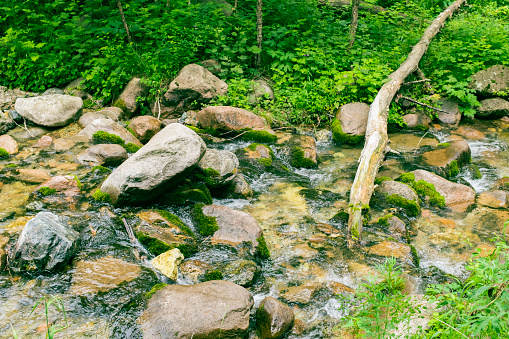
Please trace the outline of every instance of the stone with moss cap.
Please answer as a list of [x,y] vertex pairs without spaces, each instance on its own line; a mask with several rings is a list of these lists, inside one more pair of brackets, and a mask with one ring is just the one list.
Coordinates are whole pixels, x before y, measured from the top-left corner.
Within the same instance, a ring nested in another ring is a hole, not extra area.
[[272,150],[269,146],[263,144],[253,143],[244,149],[244,153],[247,158],[257,162],[262,165],[268,167],[272,165],[273,157],[274,159],[274,154]]
[[317,166],[318,162],[316,143],[314,137],[306,135],[286,134],[279,138],[276,145],[280,151],[287,155],[292,166],[299,168],[313,168]]
[[175,123],[167,126],[151,139],[148,143],[112,172],[101,186],[101,191],[109,194],[113,203],[135,203],[154,199],[184,179],[195,167],[205,153],[206,146],[202,139],[193,131],[181,124]]
[[236,155],[229,151],[225,150],[207,149],[204,156],[202,158],[198,163],[198,167],[202,170],[202,174],[207,185],[213,187],[223,186],[231,182],[234,178],[238,171],[239,161]]
[[405,183],[411,186],[416,192],[416,193],[426,201],[429,201],[430,204],[435,205],[439,207],[445,207],[445,199],[436,189],[434,185],[428,182],[421,180],[415,181],[415,174],[410,172],[401,174],[397,180]]
[[[94,138],[94,134],[98,132],[104,132],[99,134],[101,134],[107,138],[106,143],[116,143],[121,145],[130,143],[139,147],[143,146],[140,141],[133,136],[129,131],[114,121],[110,119],[96,119],[91,122],[82,130],[76,136],[85,137],[92,141]],[[118,136],[116,138],[110,136],[112,135]]]
[[416,216],[420,214],[419,200],[418,196],[414,190],[409,186],[403,183],[394,181],[383,181],[375,191],[375,198],[394,206],[400,207],[410,216]]
[[421,155],[423,164],[428,167],[432,171],[446,178],[456,176],[459,172],[459,168],[469,163],[471,158],[471,151],[468,142],[464,140],[455,140],[448,142],[449,146],[447,147],[439,147],[439,149],[427,152]]
[[336,114],[336,119],[333,123],[333,137],[337,142],[352,144],[356,144],[362,141],[366,132],[367,123],[370,106],[364,103],[355,102],[353,103],[345,104],[339,108]]

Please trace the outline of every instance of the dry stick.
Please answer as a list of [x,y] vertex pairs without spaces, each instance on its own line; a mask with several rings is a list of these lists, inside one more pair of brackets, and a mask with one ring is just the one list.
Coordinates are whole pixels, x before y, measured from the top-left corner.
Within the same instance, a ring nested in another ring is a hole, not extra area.
[[466,0],[456,0],[431,23],[424,33],[418,44],[414,46],[407,58],[396,71],[389,75],[388,80],[382,87],[371,105],[368,119],[365,144],[361,154],[355,179],[350,192],[348,231],[347,244],[349,248],[359,243],[362,230],[362,208],[369,205],[370,199],[374,189],[374,179],[387,151],[388,142],[387,127],[387,120],[390,103],[407,76],[415,71],[420,60],[426,51],[432,39],[443,25],[446,19],[452,15]]
[[449,114],[450,112],[445,111],[439,108],[434,107],[424,103],[418,101],[409,97],[408,97],[400,95],[399,94],[398,99],[401,98],[409,101],[422,106],[432,109],[436,111]]
[[[124,218],[122,218],[123,223],[125,227],[127,233],[129,237],[130,241],[133,245],[136,245],[136,238],[132,229]],[[139,253],[136,247],[133,248],[135,256],[139,260],[140,258]]]
[[[432,86],[428,83],[426,81],[425,86],[427,90],[430,95],[436,94],[435,93]],[[420,79],[425,79],[427,80],[424,74],[420,68],[418,67],[417,66],[416,72]]]
[[[257,13],[256,11],[257,19],[256,27],[257,31],[257,46],[260,50],[262,49],[263,29],[263,15],[262,11],[263,5],[263,0],[257,0]],[[261,50],[256,56],[256,66],[259,68],[261,65]]]
[[354,45],[355,39],[358,23],[358,16],[360,0],[352,0],[352,12],[351,16],[350,33],[349,31],[350,38],[349,49]]
[[423,79],[421,80],[411,81],[403,83],[402,85],[404,86],[409,85],[416,84],[424,82],[431,82],[431,80],[429,79]]
[[122,7],[121,2],[120,0],[117,0],[117,5],[119,9],[121,17],[124,27],[125,28],[129,44],[130,43],[132,43],[132,41],[129,29],[124,15]]

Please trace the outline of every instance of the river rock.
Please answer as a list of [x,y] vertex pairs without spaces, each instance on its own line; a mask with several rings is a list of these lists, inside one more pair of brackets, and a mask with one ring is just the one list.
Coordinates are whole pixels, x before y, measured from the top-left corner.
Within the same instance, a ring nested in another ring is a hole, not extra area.
[[[452,132],[453,134],[450,138],[450,140],[459,140],[463,139],[460,137],[463,137],[470,140],[480,140],[486,137],[484,133],[471,127],[462,126]],[[457,137],[460,136],[459,138]],[[458,139],[453,139],[456,138]]]
[[471,76],[471,81],[468,87],[475,89],[479,93],[485,96],[492,96],[498,92],[502,91],[506,92],[509,91],[509,67],[501,65],[495,65],[483,70],[478,72]]
[[234,246],[244,243],[250,242],[255,247],[259,245],[257,239],[261,237],[263,233],[261,228],[254,217],[244,212],[235,210],[225,206],[210,205],[208,206],[204,206],[202,210],[206,216],[215,217],[219,228],[213,235],[211,239],[211,244],[224,244]]
[[139,116],[132,120],[129,125],[129,129],[133,132],[134,136],[144,144],[148,142],[151,138],[161,130],[161,121],[154,117],[150,116]]
[[499,98],[491,98],[480,101],[481,106],[476,109],[475,117],[481,119],[497,119],[509,115],[509,102],[503,99]]
[[502,190],[495,190],[493,191],[489,191],[481,193],[478,197],[477,202],[478,204],[494,208],[508,208],[509,204],[508,193]]
[[292,309],[286,305],[272,297],[267,297],[262,300],[256,313],[257,322],[256,323],[261,338],[273,339],[280,338],[292,327],[294,319],[294,313]]
[[443,124],[456,126],[460,123],[461,119],[461,114],[459,110],[459,105],[449,98],[439,99],[438,104],[440,105],[440,109],[446,112],[440,112],[442,111],[437,112],[437,119]]
[[42,187],[47,187],[56,191],[56,193],[61,193],[69,200],[77,197],[80,193],[80,185],[77,180],[75,176],[71,175],[59,175],[53,177],[47,181],[38,186],[35,191],[39,190]]
[[177,184],[189,173],[205,154],[206,146],[204,142],[195,132],[181,124],[170,124],[153,137],[149,142],[111,173],[101,187],[101,191],[109,195],[113,203],[145,201],[154,198],[165,190]]
[[248,96],[248,101],[250,105],[255,105],[265,100],[270,100],[270,101],[274,100],[274,94],[273,90],[268,82],[264,80],[260,79],[252,82],[252,87],[251,92]]
[[147,95],[149,89],[147,85],[143,84],[142,79],[134,77],[129,82],[123,91],[120,95],[115,101],[113,106],[121,108],[123,110],[127,117],[130,117],[138,110],[139,104],[137,101],[137,97],[143,97]]
[[107,292],[115,288],[121,284],[132,281],[138,277],[141,271],[140,266],[111,256],[108,256],[95,260],[78,261],[72,271],[72,278],[69,293],[73,295],[96,294],[100,292]]
[[168,91],[164,94],[163,103],[167,106],[172,107],[172,112],[183,112],[192,109],[199,108],[194,104],[205,104],[214,98],[220,95],[226,95],[228,87],[226,83],[218,78],[202,66],[195,64],[191,64],[184,67],[170,84]]
[[91,122],[81,131],[76,135],[80,137],[86,137],[90,140],[94,139],[93,138],[93,134],[99,131],[103,131],[108,133],[117,135],[121,138],[127,143],[132,143],[139,146],[142,146],[141,142],[137,139],[126,129],[114,121],[109,119],[96,119]]
[[128,154],[126,150],[121,146],[117,144],[97,144],[99,145],[94,145],[77,155],[77,162],[86,165],[98,166],[96,165],[116,166],[120,164],[128,158]]
[[246,289],[228,281],[210,281],[193,285],[169,285],[156,292],[148,302],[148,306],[144,313],[140,316],[139,321],[143,334],[143,339],[184,338],[246,338],[249,325],[250,311],[254,303],[251,295]]
[[341,106],[336,115],[336,119],[340,121],[343,133],[345,133],[354,136],[361,136],[365,135],[369,113],[370,106],[364,103],[354,102]]
[[215,130],[228,131],[240,131],[244,129],[264,130],[267,127],[266,120],[247,110],[229,106],[208,106],[197,113],[195,118],[203,128],[210,128]]
[[7,260],[7,253],[5,249],[7,244],[9,241],[9,237],[7,237],[0,235],[0,271],[3,271],[5,267]]
[[0,110],[10,110],[14,108],[15,103],[18,98],[23,98],[32,97],[38,95],[37,93],[26,92],[18,89],[9,89],[3,86],[0,86]]
[[470,162],[471,152],[468,142],[464,140],[449,141],[449,146],[444,148],[431,151],[422,154],[423,164],[429,167],[430,170],[444,177],[452,177],[458,174],[460,168]]
[[179,268],[181,273],[183,277],[192,283],[196,284],[204,279],[207,272],[210,268],[210,265],[198,260],[188,260],[181,264]]
[[415,176],[415,181],[423,180],[434,185],[437,192],[441,194],[445,199],[446,206],[450,207],[454,210],[463,211],[471,205],[475,203],[475,191],[471,188],[465,185],[454,183],[443,178],[433,173],[423,170],[417,170],[412,172]]
[[248,198],[252,197],[253,193],[252,189],[250,185],[245,179],[244,175],[238,173],[234,178],[232,181],[232,195],[235,197]]
[[[222,186],[231,182],[235,177],[238,171],[239,161],[236,155],[230,151],[224,150],[207,149],[205,154],[199,162],[198,165],[208,176],[207,183],[214,187]],[[206,172],[206,171],[212,169],[218,173],[211,174]]]
[[248,260],[240,259],[229,264],[225,267],[224,272],[224,280],[227,280],[244,287],[251,286],[254,282],[257,276],[260,272],[260,268],[253,260]]
[[67,95],[54,94],[50,95],[27,98],[18,98],[15,104],[15,108],[18,113],[25,118],[39,125],[50,127],[58,127],[65,126],[74,120],[81,113],[83,106],[83,102],[81,98]]
[[393,241],[384,241],[368,248],[367,251],[369,254],[386,257],[392,257],[400,259],[412,261],[411,249],[409,245]]
[[116,107],[109,107],[96,111],[83,114],[78,121],[78,123],[81,127],[85,127],[92,122],[97,119],[110,119],[116,122],[119,121],[123,114],[123,112],[120,108]]
[[32,146],[35,148],[49,148],[53,143],[53,139],[51,136],[47,135],[43,136]]
[[416,192],[412,188],[405,184],[400,182],[386,180],[382,182],[376,190],[379,195],[384,196],[397,195],[407,200],[411,200],[417,202],[418,200],[418,196]]
[[[291,137],[289,142],[292,146],[289,148],[284,147],[283,151],[287,150],[290,157],[292,166],[299,168],[311,168],[316,167],[318,163],[317,158],[317,153],[316,142],[314,138],[310,136],[304,135],[295,135]],[[280,143],[278,140],[278,144]]]
[[14,128],[16,125],[13,120],[9,117],[5,116],[6,117],[2,116],[1,109],[0,112],[0,135],[2,135],[6,133],[10,130]]
[[424,113],[420,111],[416,110],[416,113],[412,113],[404,115],[403,119],[408,129],[427,129],[430,127],[431,119]]
[[2,148],[6,150],[9,154],[14,154],[18,153],[18,143],[9,135],[0,135],[0,148]]
[[291,286],[281,291],[281,297],[290,302],[295,302],[303,304],[309,303],[311,299],[317,291],[322,288],[322,283],[315,281],[309,281],[297,286]]
[[152,266],[156,269],[160,271],[160,272],[171,280],[176,281],[178,276],[178,267],[184,258],[183,254],[182,254],[178,248],[173,248],[175,249],[170,250],[159,255],[153,259],[151,261]]
[[47,181],[51,179],[50,175],[46,171],[38,169],[25,169],[21,168],[23,169],[16,170],[9,176],[19,181],[34,184],[39,184]]
[[51,212],[39,212],[33,219],[29,220],[21,232],[15,245],[9,254],[9,266],[15,271],[47,271],[55,269],[59,266],[67,263],[76,253],[79,247],[80,242],[79,233],[72,229],[70,225]]

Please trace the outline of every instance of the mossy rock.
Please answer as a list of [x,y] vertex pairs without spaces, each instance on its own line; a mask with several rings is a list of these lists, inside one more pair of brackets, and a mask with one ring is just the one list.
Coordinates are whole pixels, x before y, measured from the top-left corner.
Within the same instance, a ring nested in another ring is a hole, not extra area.
[[93,141],[97,142],[98,143],[104,143],[117,144],[123,147],[129,153],[134,153],[138,151],[141,147],[132,143],[127,143],[119,136],[103,131],[96,131],[92,136]]
[[205,275],[204,281],[221,280],[223,279],[223,274],[220,270],[214,269],[216,270],[209,270]]
[[388,195],[386,200],[390,204],[401,208],[406,211],[409,216],[411,216],[415,217],[420,215],[420,207],[418,203],[416,201],[412,200],[406,199],[396,194],[391,194],[393,195]]
[[318,165],[314,161],[306,157],[305,158],[305,153],[303,149],[302,148],[298,146],[294,146],[293,148],[292,146],[290,153],[292,167],[293,166],[297,168],[314,168]]
[[469,164],[469,169],[474,179],[481,179],[483,176],[479,169],[479,167],[475,164],[471,164],[470,166]]
[[91,172],[99,171],[97,172],[102,173],[103,173],[107,174],[112,172],[112,170],[103,166],[99,165],[92,167]]
[[199,203],[203,203],[208,205],[213,203],[211,194],[209,189],[204,185],[198,185],[196,186],[185,186],[176,188],[164,195],[161,200],[171,204],[180,205],[187,205]]
[[10,157],[10,153],[6,150],[5,149],[0,147],[0,160],[9,158]]
[[107,203],[111,203],[111,198],[108,193],[103,192],[102,193],[100,189],[98,189],[92,194],[92,198],[97,201]]
[[199,203],[194,206],[192,212],[192,217],[197,226],[200,234],[204,236],[212,236],[219,228],[215,217],[206,216],[203,212],[202,208],[206,205]]
[[144,296],[147,300],[149,299],[159,290],[163,288],[169,284],[161,283],[159,283],[155,285],[151,288],[151,290],[145,293],[144,292]]
[[409,172],[401,174],[397,180],[406,183],[414,189],[421,199],[429,201],[430,204],[442,208],[446,206],[445,202],[445,198],[437,191],[434,185],[423,180],[415,181],[415,175]]
[[47,196],[56,193],[56,189],[54,189],[47,187],[43,186],[38,189],[38,193],[43,196]]
[[395,216],[392,214],[388,214],[378,219],[377,224],[381,226],[388,227],[389,227],[389,219],[393,218]]
[[276,141],[277,140],[277,136],[276,135],[264,130],[249,130],[242,133],[242,139],[247,140],[248,140],[260,143],[272,143]]
[[257,253],[258,256],[263,259],[267,259],[270,258],[270,252],[267,245],[263,235],[262,236],[256,239],[258,244],[256,247]]
[[116,100],[113,104],[114,107],[118,107],[118,108],[122,109],[122,111],[126,112],[127,108],[126,104],[123,99],[120,99]]
[[339,120],[335,119],[332,124],[331,127],[332,127],[333,139],[337,142],[339,142],[343,144],[348,144],[355,145],[360,143],[364,138],[364,136],[360,135],[351,135],[343,132],[342,128],[341,123]]
[[388,177],[384,176],[380,177],[375,178],[374,184],[378,185],[385,181],[391,181],[392,179]]
[[454,160],[450,162],[447,169],[447,173],[449,178],[454,177],[458,175],[460,171],[458,164],[459,163],[455,160]]

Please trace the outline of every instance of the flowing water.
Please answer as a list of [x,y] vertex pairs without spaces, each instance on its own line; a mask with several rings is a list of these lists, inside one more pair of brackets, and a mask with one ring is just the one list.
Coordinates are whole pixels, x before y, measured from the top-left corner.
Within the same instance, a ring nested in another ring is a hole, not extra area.
[[[20,338],[44,338],[46,320],[42,303],[32,311],[37,302],[43,295],[58,296],[64,305],[69,327],[57,334],[57,338],[137,338],[141,335],[136,320],[147,304],[143,294],[158,282],[172,283],[149,266],[150,255],[138,244],[131,243],[122,224],[117,223],[115,216],[139,212],[141,208],[115,208],[97,203],[85,197],[67,203],[47,204],[36,201],[29,194],[38,186],[17,181],[16,170],[22,168],[43,169],[52,174],[75,174],[89,190],[99,184],[105,175],[90,172],[90,168],[74,164],[74,156],[83,146],[78,145],[68,150],[39,150],[32,147],[38,138],[32,138],[19,129],[10,132],[20,143],[21,153],[14,158],[0,162],[0,236],[13,242],[26,221],[41,210],[52,211],[64,217],[81,235],[81,250],[71,264],[53,275],[18,276],[6,270],[0,274],[0,338],[12,338],[11,325],[18,333]],[[289,170],[285,173],[257,171],[242,163],[240,168],[255,193],[252,199],[214,199],[214,203],[250,213],[262,227],[272,258],[261,262],[261,272],[253,286],[247,288],[255,298],[255,307],[267,295],[283,300],[293,307],[300,330],[288,334],[288,338],[324,338],[347,311],[335,294],[356,287],[373,272],[373,268],[384,260],[383,256],[371,254],[365,249],[393,236],[377,226],[375,221],[388,212],[373,205],[371,211],[371,223],[366,226],[363,241],[364,249],[347,250],[345,242],[346,225],[332,217],[340,210],[347,207],[349,190],[354,178],[361,147],[340,146],[327,139],[317,143],[320,165],[315,169],[294,169],[288,162],[285,153],[273,145],[273,152]],[[421,262],[418,267],[412,259],[399,260],[405,272],[407,289],[411,293],[423,293],[427,284],[447,279],[448,273],[465,279],[465,263],[474,251],[465,240],[489,250],[489,240],[502,232],[502,225],[509,217],[508,211],[475,205],[465,211],[455,212],[448,209],[424,209],[421,217],[405,219],[410,233],[410,244],[415,247]],[[467,167],[453,181],[469,185],[479,193],[493,188],[496,180],[508,174],[509,136],[508,125],[500,121],[476,122],[475,129],[483,134],[476,140],[468,140],[472,151],[472,159],[484,177],[475,180]],[[379,174],[395,178],[400,174],[420,167],[418,153],[418,147],[432,147],[452,136],[448,131],[435,131],[425,134],[394,134],[390,136],[392,149],[398,152],[389,154]],[[202,261],[214,268],[221,269],[237,258],[235,249],[208,245],[204,242],[200,251],[189,259]],[[163,208],[174,213],[195,230],[190,218],[188,207],[154,205],[143,208]],[[209,145],[209,147],[241,152],[249,143],[236,141]],[[52,308],[48,319],[56,325],[64,325],[64,315]],[[178,284],[189,284],[188,280],[179,275]],[[65,136],[65,130],[50,133]]]

